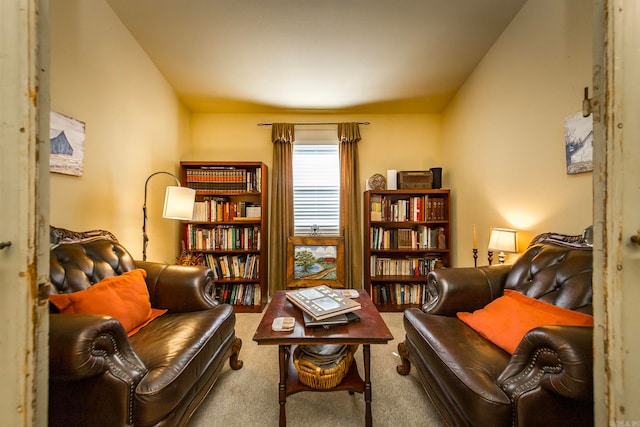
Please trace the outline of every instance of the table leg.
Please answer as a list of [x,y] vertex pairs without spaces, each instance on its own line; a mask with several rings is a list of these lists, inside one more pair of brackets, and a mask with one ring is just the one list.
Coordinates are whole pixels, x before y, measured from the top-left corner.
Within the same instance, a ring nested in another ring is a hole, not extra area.
[[289,350],[287,345],[279,345],[279,372],[280,376],[279,385],[279,402],[280,406],[279,417],[279,427],[286,427],[286,408],[285,408],[287,392],[286,387],[288,368],[289,357],[288,356]]
[[370,374],[370,344],[363,344],[364,370],[364,388],[365,406],[366,404],[365,413],[365,425],[368,427],[372,427],[372,415],[371,404],[372,396]]

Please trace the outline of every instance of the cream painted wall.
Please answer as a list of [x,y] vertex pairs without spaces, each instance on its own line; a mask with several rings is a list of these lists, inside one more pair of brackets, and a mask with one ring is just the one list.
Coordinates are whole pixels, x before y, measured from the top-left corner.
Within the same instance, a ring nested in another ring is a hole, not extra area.
[[[145,53],[104,1],[65,0],[51,2],[51,109],[86,123],[84,173],[82,177],[51,173],[51,224],[75,230],[108,229],[114,233],[135,258],[142,258],[142,210],[145,180],[153,172],[162,170],[174,173],[179,171],[177,160],[182,157],[188,138],[188,112],[178,100],[173,90]],[[150,240],[147,252],[149,260],[173,262],[178,252],[178,225],[176,221],[163,219],[161,215],[165,187],[175,183],[168,175],[158,175],[149,182],[148,217],[147,229]]]
[[[440,115],[418,114],[396,114],[330,115],[313,114],[285,115],[235,114],[193,114],[191,121],[191,143],[189,152],[185,156],[185,160],[194,160],[227,161],[231,160],[262,161],[269,166],[271,173],[272,157],[271,126],[258,127],[257,122],[332,122],[369,121],[370,125],[360,125],[362,140],[359,146],[361,187],[364,192],[367,179],[376,172],[386,176],[386,169],[408,170],[425,169],[441,165],[442,161],[439,144],[441,120]],[[445,171],[444,186],[447,184]]]
[[[521,248],[538,232],[552,231],[578,233],[592,221],[592,173],[566,176],[563,133],[563,118],[580,110],[584,86],[591,86],[591,4],[582,0],[537,0],[528,2],[467,81],[443,115],[407,114],[326,115],[322,114],[191,114],[181,106],[170,86],[104,1],[68,1],[52,3],[51,67],[52,109],[87,123],[85,169],[84,177],[51,174],[51,224],[77,230],[103,228],[111,229],[137,258],[141,253],[141,209],[145,178],[157,170],[178,171],[178,160],[262,160],[271,168],[271,127],[256,127],[257,122],[370,121],[371,125],[361,127],[361,187],[363,191],[368,177],[377,172],[386,175],[386,169],[409,170],[443,166],[443,188],[452,188],[454,265],[472,265],[471,246],[473,223],[478,229],[480,264],[484,264],[490,225],[521,229]],[[167,176],[157,176],[150,182],[149,259],[172,262],[177,250],[178,223],[160,218],[163,190],[171,181]]]
[[479,265],[487,264],[487,246],[490,226],[519,229],[520,250],[524,249],[534,235],[549,231],[578,234],[593,221],[592,173],[566,175],[563,125],[565,117],[580,111],[584,87],[591,87],[592,45],[592,4],[583,0],[536,0],[528,1],[473,73],[443,114],[442,154],[453,192],[454,229],[458,231],[453,237],[455,248],[454,265],[472,266],[472,230],[475,223],[478,231]]

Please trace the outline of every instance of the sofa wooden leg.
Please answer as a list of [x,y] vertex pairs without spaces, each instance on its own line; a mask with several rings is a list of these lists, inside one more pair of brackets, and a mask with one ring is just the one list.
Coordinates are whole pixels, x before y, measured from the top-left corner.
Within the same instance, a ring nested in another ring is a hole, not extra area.
[[409,374],[411,367],[408,354],[405,343],[403,342],[398,344],[398,352],[401,358],[402,364],[396,366],[397,373],[401,375],[405,375]]
[[230,358],[230,367],[235,370],[240,370],[243,366],[243,361],[238,358],[239,354],[242,344],[242,340],[236,337],[234,344],[232,346]]

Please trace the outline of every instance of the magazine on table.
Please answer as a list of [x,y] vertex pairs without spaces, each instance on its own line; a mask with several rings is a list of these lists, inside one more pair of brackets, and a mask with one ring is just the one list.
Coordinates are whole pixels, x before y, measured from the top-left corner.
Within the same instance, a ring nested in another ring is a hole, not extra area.
[[326,285],[321,285],[313,287],[307,288],[302,288],[285,292],[286,297],[295,305],[311,316],[314,320],[322,320],[331,317],[359,310],[361,306],[359,302],[353,299],[346,297],[339,291],[333,289]]

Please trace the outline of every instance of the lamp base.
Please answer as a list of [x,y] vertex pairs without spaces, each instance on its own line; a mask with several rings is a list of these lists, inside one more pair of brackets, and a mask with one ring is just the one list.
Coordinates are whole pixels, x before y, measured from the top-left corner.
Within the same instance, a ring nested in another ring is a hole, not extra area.
[[498,260],[500,264],[504,264],[505,260],[506,257],[504,252],[499,252],[498,256]]

